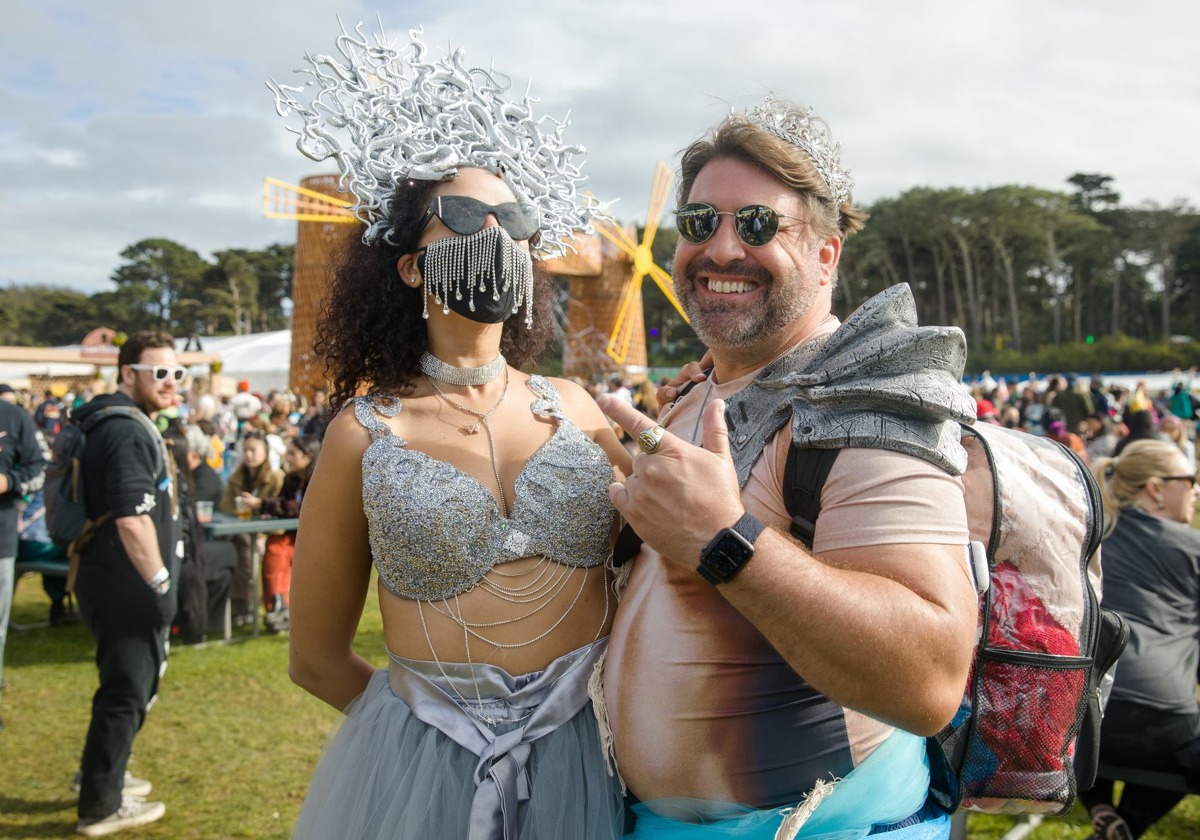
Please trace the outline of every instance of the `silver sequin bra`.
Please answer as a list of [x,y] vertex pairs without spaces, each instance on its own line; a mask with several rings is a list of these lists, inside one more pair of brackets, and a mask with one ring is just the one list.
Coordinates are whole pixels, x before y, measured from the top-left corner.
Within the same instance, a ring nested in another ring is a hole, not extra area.
[[528,461],[515,481],[515,498],[510,519],[503,518],[492,493],[473,477],[451,465],[409,448],[378,416],[395,417],[402,407],[400,398],[375,395],[355,398],[354,415],[373,438],[362,459],[363,500],[373,561],[383,584],[402,598],[431,601],[449,598],[474,588],[494,565],[536,555],[570,566],[591,567],[604,563],[610,552],[611,528],[616,514],[606,491],[613,478],[612,466],[605,452],[563,415],[558,391],[544,377],[533,375],[527,385],[539,397],[530,404],[533,414],[558,420],[554,434]]

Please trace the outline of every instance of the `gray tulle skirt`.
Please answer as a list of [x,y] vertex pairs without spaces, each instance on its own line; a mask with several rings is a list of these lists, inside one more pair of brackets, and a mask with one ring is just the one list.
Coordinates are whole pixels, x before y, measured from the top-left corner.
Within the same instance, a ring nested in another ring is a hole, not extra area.
[[493,666],[422,662],[391,656],[390,668],[376,672],[363,693],[348,707],[347,716],[319,762],[294,831],[293,838],[364,840],[368,838],[436,838],[440,840],[611,840],[622,835],[622,800],[618,780],[609,774],[586,684],[606,640],[560,657],[542,672],[515,677]]

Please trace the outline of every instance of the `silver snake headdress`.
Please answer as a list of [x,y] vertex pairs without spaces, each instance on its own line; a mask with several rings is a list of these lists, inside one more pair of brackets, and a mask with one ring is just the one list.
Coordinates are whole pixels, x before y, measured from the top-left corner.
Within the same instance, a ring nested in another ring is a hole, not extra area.
[[447,50],[440,59],[427,62],[421,27],[410,31],[408,43],[396,47],[381,33],[368,40],[360,24],[352,35],[343,30],[335,45],[340,56],[306,54],[307,67],[294,71],[308,79],[299,87],[268,81],[280,117],[299,115],[303,124],[287,129],[298,135],[297,148],[313,161],[335,158],[341,173],[341,186],[355,197],[354,214],[367,226],[362,242],[392,241],[389,219],[393,193],[401,179],[448,180],[462,167],[480,167],[500,175],[519,198],[530,199],[539,210],[542,236],[539,250],[548,256],[563,255],[574,232],[591,232],[590,221],[601,209],[594,199],[581,193],[584,177],[574,159],[585,152],[582,146],[565,144],[561,135],[569,122],[533,116],[528,93],[521,102],[501,98],[510,86],[510,79],[494,69],[466,69],[463,50]]

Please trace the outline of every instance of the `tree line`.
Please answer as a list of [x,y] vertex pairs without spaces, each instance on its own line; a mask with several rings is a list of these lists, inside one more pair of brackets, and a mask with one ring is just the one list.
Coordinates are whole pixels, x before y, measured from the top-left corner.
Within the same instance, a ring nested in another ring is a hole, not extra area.
[[[870,221],[843,249],[834,310],[843,318],[869,297],[900,281],[912,286],[921,324],[957,325],[965,331],[971,352],[969,369],[1105,370],[1186,367],[1195,363],[1200,335],[1200,213],[1184,201],[1122,206],[1111,175],[1079,172],[1066,179],[1069,189],[1057,191],[1012,185],[983,189],[917,187],[869,206]],[[654,325],[660,336],[686,336],[686,327],[662,296],[653,289],[647,293],[647,326]],[[653,250],[661,265],[668,268],[674,230],[660,232]]]
[[[911,284],[923,324],[955,324],[966,332],[974,368],[1106,369],[1175,366],[1175,353],[1184,356],[1197,350],[1178,337],[1200,337],[1200,214],[1184,201],[1123,206],[1111,175],[1076,172],[1062,191],[1011,185],[979,189],[917,187],[868,207],[872,219],[844,248],[834,310],[844,317],[871,295],[899,281]],[[160,327],[182,336],[242,334],[287,327],[294,246],[275,244],[261,251],[229,250],[216,252],[210,260],[169,239],[148,239],[128,247],[112,276],[113,289],[91,294],[38,286],[0,288],[0,343],[34,345],[75,343],[91,328],[103,324],[125,330]],[[701,348],[693,333],[652,284],[644,284],[650,364],[671,364],[695,357]],[[669,269],[677,235],[671,226],[660,229],[653,248],[657,263]]]
[[0,344],[35,346],[77,344],[93,327],[107,326],[128,332],[141,329],[164,329],[179,337],[246,334],[288,328],[294,246],[276,244],[259,251],[235,249],[217,251],[209,261],[185,246],[165,238],[142,240],[120,252],[123,262],[112,273],[114,288],[89,295],[75,290],[40,285],[0,287]]

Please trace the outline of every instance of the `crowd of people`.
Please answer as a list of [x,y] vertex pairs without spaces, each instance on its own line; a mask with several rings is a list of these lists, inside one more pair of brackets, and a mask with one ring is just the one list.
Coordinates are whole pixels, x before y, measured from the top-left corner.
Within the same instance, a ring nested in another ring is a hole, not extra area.
[[1129,444],[1140,439],[1156,439],[1171,442],[1195,465],[1196,420],[1200,417],[1200,399],[1195,392],[1197,368],[1187,371],[1175,370],[1171,387],[1151,393],[1141,380],[1131,388],[1115,384],[1106,385],[1102,376],[1051,375],[1039,376],[1036,372],[1015,380],[1011,387],[1005,377],[995,378],[988,371],[969,387],[975,401],[978,420],[1053,438],[1075,452],[1088,464],[1118,454]]
[[[236,392],[228,397],[192,391],[185,380],[166,408],[155,412],[155,422],[169,445],[181,478],[185,524],[184,586],[191,596],[173,627],[176,641],[199,642],[222,622],[224,599],[231,598],[233,624],[240,627],[255,621],[259,602],[265,607],[264,626],[270,633],[288,629],[287,605],[293,536],[286,532],[236,536],[227,541],[205,539],[194,503],[235,516],[243,505],[256,516],[295,518],[329,419],[325,388],[317,388],[309,401],[285,391],[252,392],[248,381],[237,382]],[[100,382],[74,393],[60,386],[40,393],[0,384],[0,390],[32,419],[44,457],[49,458],[57,434],[73,413],[109,390]],[[52,542],[46,532],[44,498],[38,490],[20,508],[18,558],[66,562],[66,552]],[[42,582],[50,601],[49,622],[54,625],[77,623],[79,617],[67,595],[62,577],[45,575]],[[253,592],[255,556],[262,558],[261,594]]]

